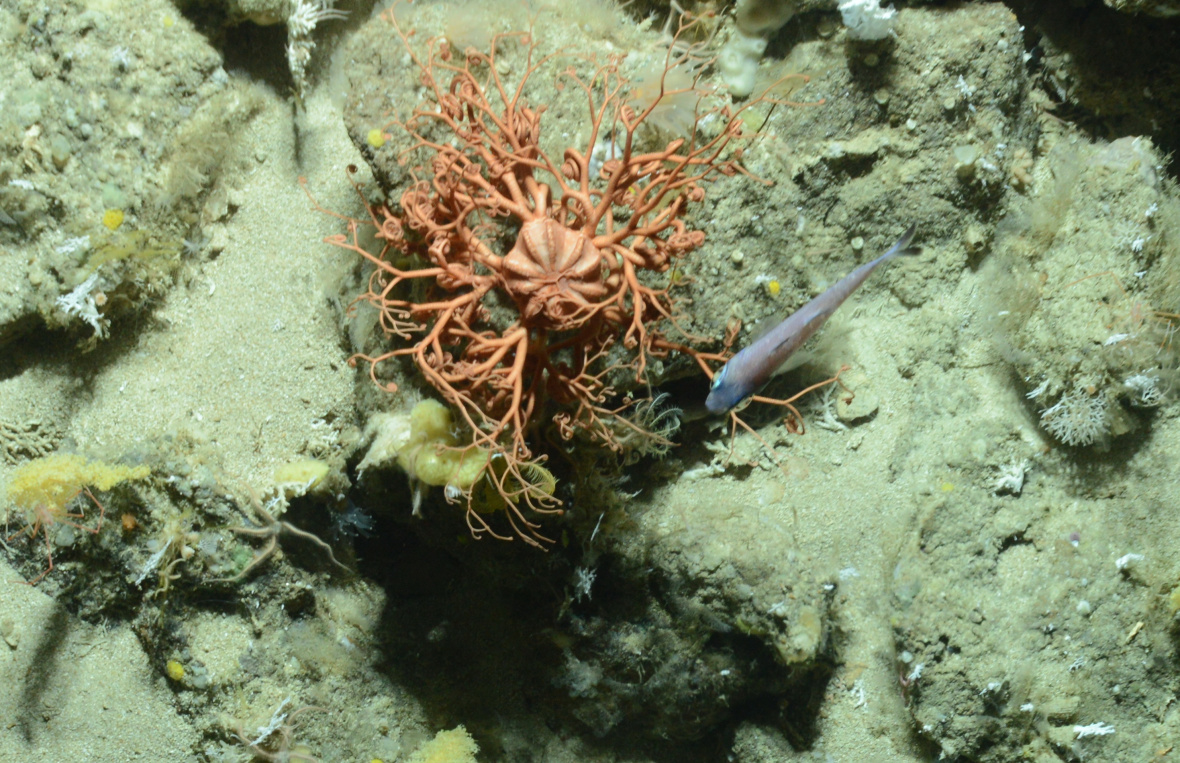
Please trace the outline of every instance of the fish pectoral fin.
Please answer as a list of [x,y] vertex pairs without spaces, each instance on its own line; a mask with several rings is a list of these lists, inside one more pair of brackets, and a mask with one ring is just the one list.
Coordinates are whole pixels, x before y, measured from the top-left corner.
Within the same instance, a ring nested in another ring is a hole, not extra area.
[[800,349],[793,353],[771,374],[771,379],[785,373],[792,371],[811,362],[814,358],[814,354],[810,351],[806,349]]

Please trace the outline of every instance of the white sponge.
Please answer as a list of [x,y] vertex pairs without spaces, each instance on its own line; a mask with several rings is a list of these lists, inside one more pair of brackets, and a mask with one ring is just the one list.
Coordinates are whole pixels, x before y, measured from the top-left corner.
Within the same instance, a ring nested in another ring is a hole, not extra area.
[[728,84],[730,93],[736,97],[744,97],[750,95],[754,90],[759,61],[767,46],[767,40],[760,36],[754,36],[735,30],[733,35],[718,54],[717,65],[723,79]]
[[848,29],[848,35],[851,39],[871,41],[880,40],[891,34],[897,11],[891,6],[881,9],[879,0],[846,0],[838,5],[844,23]]

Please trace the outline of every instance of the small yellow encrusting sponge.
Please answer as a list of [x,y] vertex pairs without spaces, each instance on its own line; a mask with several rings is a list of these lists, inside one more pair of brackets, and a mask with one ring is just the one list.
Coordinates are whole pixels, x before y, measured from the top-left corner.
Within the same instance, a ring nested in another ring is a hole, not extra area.
[[185,678],[186,672],[183,666],[179,661],[173,659],[166,662],[165,667],[165,673],[169,679],[175,682],[180,682]]
[[121,209],[107,209],[102,216],[102,224],[111,231],[115,231],[121,226],[124,221],[125,215]]

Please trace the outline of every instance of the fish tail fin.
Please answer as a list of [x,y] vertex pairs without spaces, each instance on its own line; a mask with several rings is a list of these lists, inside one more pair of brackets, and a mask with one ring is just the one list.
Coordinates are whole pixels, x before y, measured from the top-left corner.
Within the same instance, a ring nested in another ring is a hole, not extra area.
[[903,256],[909,256],[921,253],[922,248],[918,246],[910,246],[916,231],[916,223],[912,223],[902,235],[899,239],[882,258],[883,259],[898,255]]

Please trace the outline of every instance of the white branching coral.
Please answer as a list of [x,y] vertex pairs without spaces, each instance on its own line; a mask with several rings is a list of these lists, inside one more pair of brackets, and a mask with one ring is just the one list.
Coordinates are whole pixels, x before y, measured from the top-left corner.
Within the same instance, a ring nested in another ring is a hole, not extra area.
[[1105,736],[1115,733],[1115,728],[1112,726],[1103,722],[1098,722],[1086,725],[1075,725],[1073,729],[1077,739],[1081,739],[1093,736]]
[[1026,399],[1036,399],[1043,395],[1048,389],[1051,384],[1047,379],[1026,394]]
[[57,298],[56,303],[59,309],[71,316],[80,318],[94,329],[96,338],[102,339],[106,337],[109,323],[98,311],[98,303],[96,299],[101,298],[101,291],[96,289],[100,275],[95,272],[70,292]]
[[258,728],[258,737],[248,743],[253,747],[260,745],[273,734],[281,728],[288,715],[285,709],[291,702],[291,697],[286,697],[278,706],[273,713],[269,723],[265,726]]
[[1141,407],[1153,407],[1158,406],[1164,402],[1164,393],[1159,387],[1159,377],[1144,371],[1127,377],[1124,381],[1124,386],[1132,393],[1131,404]]
[[1056,404],[1042,412],[1040,420],[1043,427],[1061,443],[1071,446],[1082,446],[1092,444],[1108,431],[1108,416],[1106,399],[1101,394],[1091,394],[1083,388],[1078,388],[1062,397]]
[[594,568],[580,566],[574,570],[574,584],[573,595],[574,601],[580,601],[585,598],[589,601],[592,597],[592,587],[595,580],[597,572]]

